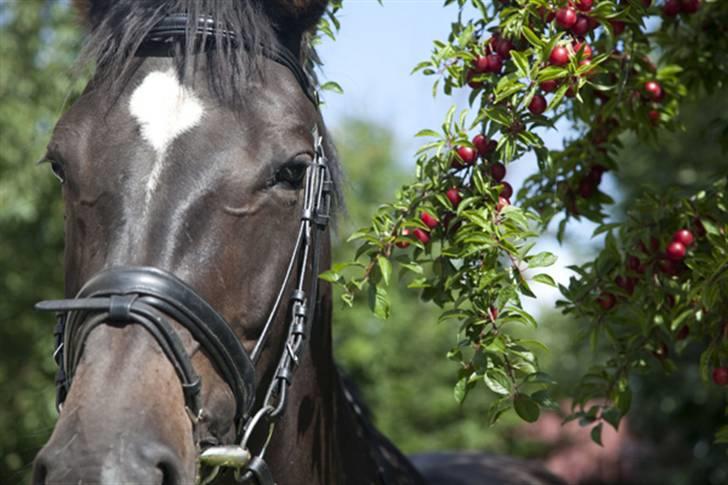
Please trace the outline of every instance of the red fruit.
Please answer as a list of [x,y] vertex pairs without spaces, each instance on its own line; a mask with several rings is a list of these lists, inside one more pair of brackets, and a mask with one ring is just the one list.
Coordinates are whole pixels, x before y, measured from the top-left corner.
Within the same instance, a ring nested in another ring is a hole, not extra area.
[[473,69],[469,69],[466,74],[466,79],[468,86],[472,88],[473,89],[477,89],[481,88],[483,84],[481,81],[476,81],[472,79],[479,74],[478,73],[477,71]]
[[491,148],[490,141],[482,134],[478,134],[472,139],[472,143],[475,147],[481,157],[485,157],[492,151]]
[[604,166],[598,165],[593,165],[590,169],[586,177],[591,183],[597,186],[601,183],[603,174],[606,170]]
[[502,188],[500,193],[499,196],[508,199],[512,196],[513,192],[513,189],[511,185],[507,182],[503,181],[502,183],[501,181]]
[[662,88],[660,84],[656,81],[647,81],[644,86],[645,91],[650,99],[656,102],[660,102],[664,97],[664,93]]
[[552,92],[556,90],[558,86],[558,84],[557,80],[548,80],[540,83],[540,87],[542,91],[548,93]]
[[577,17],[576,10],[571,7],[563,7],[558,9],[555,16],[556,22],[562,29],[568,29],[572,27],[577,21]]
[[680,4],[680,8],[683,13],[690,14],[696,13],[699,9],[701,4],[700,0],[681,0]]
[[698,237],[702,237],[705,236],[706,232],[705,228],[700,218],[696,217],[693,219],[693,223],[695,230],[695,231]]
[[674,262],[678,262],[683,260],[686,254],[686,247],[683,243],[676,241],[672,241],[667,247],[666,251],[666,255],[669,260]]
[[[403,249],[407,248],[410,244],[408,241],[400,240],[395,243],[396,246]],[[408,237],[410,234],[410,230],[406,228],[404,228],[400,233],[401,238],[402,237]]]
[[456,149],[456,151],[458,158],[454,161],[458,162],[458,168],[462,168],[462,166],[472,165],[475,161],[477,157],[476,151],[472,147],[462,146]]
[[667,358],[669,354],[669,351],[665,343],[660,343],[657,347],[653,352],[653,355],[659,360],[663,360]]
[[570,83],[565,94],[566,97],[571,98],[575,97],[576,93],[576,87],[574,83],[570,81]]
[[499,312],[497,308],[493,306],[492,306],[490,307],[489,308],[489,315],[492,321],[493,321],[497,320]]
[[453,188],[448,189],[446,193],[446,196],[453,206],[455,209],[458,206],[462,199],[462,198],[457,188],[453,187]]
[[439,221],[434,216],[429,213],[425,211],[424,210],[421,214],[420,218],[424,224],[428,226],[431,230],[435,228],[439,225]]
[[476,71],[480,73],[484,73],[488,72],[488,63],[487,56],[483,56],[481,55],[476,58],[476,59],[473,64],[473,66]]
[[635,256],[631,255],[627,257],[627,265],[628,269],[634,272],[639,273],[644,273],[645,269],[643,264],[640,259]]
[[504,178],[506,174],[506,166],[501,163],[494,163],[490,168],[490,173],[495,182],[501,182]]
[[571,28],[571,32],[578,37],[582,37],[588,33],[590,29],[590,23],[588,17],[583,15],[578,15],[577,20]]
[[509,40],[500,38],[496,42],[495,47],[495,51],[504,58],[510,57],[510,52],[514,47],[513,43]]
[[683,228],[675,232],[673,236],[673,240],[682,243],[686,247],[691,246],[694,242],[694,237],[691,231],[687,229]]
[[593,55],[593,51],[591,47],[588,43],[584,42],[578,42],[573,45],[574,52],[578,54],[583,59],[591,59],[592,55]]
[[550,54],[549,59],[551,64],[559,66],[565,66],[569,61],[569,53],[567,48],[561,45],[556,45],[553,49]]
[[624,32],[625,28],[625,24],[623,21],[617,20],[609,20],[610,23],[615,36],[619,36],[620,35]]
[[[591,60],[589,59],[583,59],[579,62],[579,66],[583,68],[585,66],[590,66],[591,64]],[[592,69],[594,68],[587,68],[584,72],[580,74],[580,77],[588,77],[592,75]]]
[[494,73],[500,73],[503,63],[503,58],[499,53],[495,53],[487,56],[487,71]]
[[615,282],[617,286],[623,289],[630,295],[632,295],[635,287],[638,281],[634,278],[625,277],[620,275],[615,278]]
[[676,0],[666,0],[663,9],[663,14],[668,17],[674,17],[678,15],[681,9],[680,1]]
[[651,6],[652,0],[642,0],[642,5],[643,3],[644,8],[649,8]]
[[659,111],[655,110],[650,110],[648,113],[648,117],[650,121],[650,123],[654,126],[658,124],[660,120],[661,115]]
[[576,3],[576,8],[582,11],[586,12],[591,10],[593,4],[593,0],[577,0]]
[[676,340],[680,341],[684,340],[688,337],[690,333],[690,329],[688,325],[683,325],[678,331],[675,337],[677,339]]
[[596,190],[596,185],[585,176],[581,181],[578,189],[579,195],[583,198],[591,198],[595,194]]
[[498,201],[496,207],[496,211],[499,212],[505,207],[510,205],[510,203],[509,199],[502,196],[499,196]]
[[530,112],[536,115],[540,115],[546,110],[547,106],[547,101],[543,95],[538,94],[534,96],[529,104],[528,108]]
[[658,264],[660,271],[665,274],[669,276],[675,276],[678,272],[678,268],[676,264],[672,261],[668,259],[661,259]]
[[724,367],[715,367],[712,372],[712,379],[715,384],[722,386],[728,385],[728,368]]
[[616,297],[611,293],[607,292],[603,292],[597,299],[597,301],[602,308],[607,311],[613,308],[616,303]]
[[413,232],[414,236],[422,243],[427,245],[430,241],[430,236],[428,232],[422,229],[418,228],[416,228]]

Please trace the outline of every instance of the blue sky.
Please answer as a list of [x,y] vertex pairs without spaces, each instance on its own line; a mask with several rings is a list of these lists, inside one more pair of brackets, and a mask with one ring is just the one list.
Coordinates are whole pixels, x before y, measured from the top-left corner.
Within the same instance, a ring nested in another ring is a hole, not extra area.
[[[422,128],[438,128],[451,104],[466,107],[468,91],[464,88],[449,98],[439,94],[435,99],[431,95],[432,79],[419,74],[409,75],[416,63],[429,57],[434,39],[446,39],[452,21],[457,15],[456,7],[444,8],[442,0],[384,0],[383,7],[374,0],[346,0],[340,18],[342,27],[336,42],[326,41],[318,50],[324,62],[322,81],[331,80],[338,82],[344,88],[344,94],[325,93],[324,117],[332,129],[345,118],[354,117],[371,120],[392,130],[401,147],[396,151],[401,154],[400,164],[414,166],[414,153],[420,142],[412,136]],[[590,236],[594,226],[589,223],[571,224],[569,233],[576,235],[571,241],[572,246],[560,247],[553,238],[546,236],[539,242],[537,249],[557,252],[560,261],[549,271],[556,280],[566,284],[571,273],[565,266],[576,262],[576,258],[589,254]],[[525,177],[536,170],[535,160],[530,156],[509,166],[508,180],[517,191]],[[565,136],[573,136],[573,132],[564,124],[559,129],[541,133],[549,147],[560,147]],[[558,296],[558,291],[536,283],[534,289],[545,304],[550,305]],[[538,311],[536,303],[532,301],[527,306],[534,311]]]

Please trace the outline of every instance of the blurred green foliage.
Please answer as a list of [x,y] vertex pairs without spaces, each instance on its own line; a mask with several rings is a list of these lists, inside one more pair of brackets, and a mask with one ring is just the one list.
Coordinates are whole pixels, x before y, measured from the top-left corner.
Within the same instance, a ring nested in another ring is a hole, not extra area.
[[[49,434],[55,418],[53,403],[52,321],[32,311],[32,304],[41,298],[58,296],[62,286],[62,208],[59,187],[47,168],[33,163],[42,157],[50,131],[74,85],[73,61],[79,41],[74,19],[63,2],[27,0],[0,3],[0,296],[0,482],[17,484],[28,480],[32,458]],[[378,426],[406,451],[461,448],[476,448],[532,456],[548,452],[542,445],[521,441],[513,432],[517,420],[509,415],[497,428],[485,429],[482,410],[485,393],[474,393],[462,407],[455,402],[451,385],[457,368],[443,357],[454,344],[452,328],[437,324],[437,311],[419,301],[413,291],[392,291],[392,320],[376,320],[364,303],[346,311],[337,307],[334,335],[338,356],[347,373],[359,384]],[[682,371],[666,378],[658,373],[635,378],[635,403],[629,418],[634,432],[657,448],[658,460],[643,467],[644,483],[696,484],[728,482],[728,464],[723,450],[712,445],[712,434],[720,421],[725,394],[701,384],[695,365],[681,367]],[[728,92],[718,92],[708,99],[683,109],[684,132],[667,134],[651,146],[629,139],[622,155],[631,160],[616,177],[626,207],[645,181],[655,186],[677,185],[688,189],[728,170],[718,142],[725,135],[713,132],[711,120],[723,116],[728,108]],[[364,226],[374,209],[408,179],[409,154],[396,158],[401,151],[387,129],[353,119],[337,127],[335,135],[348,176],[348,213],[339,222],[335,260],[347,260],[353,249],[342,242],[353,229]],[[542,319],[541,336],[553,351],[541,357],[565,390],[574,385],[584,368],[601,356],[572,345],[570,336],[583,324],[554,314]],[[695,362],[700,345],[695,344],[684,351],[686,361]]]
[[43,157],[49,134],[61,111],[74,79],[71,72],[78,46],[79,35],[67,7],[56,1],[25,0],[0,3],[0,390],[0,482],[18,483],[28,476],[32,459],[49,434],[55,419],[53,380],[54,364],[50,355],[53,344],[53,322],[32,311],[33,302],[45,297],[57,297],[62,288],[63,216],[59,186],[46,167],[39,167],[35,162]]

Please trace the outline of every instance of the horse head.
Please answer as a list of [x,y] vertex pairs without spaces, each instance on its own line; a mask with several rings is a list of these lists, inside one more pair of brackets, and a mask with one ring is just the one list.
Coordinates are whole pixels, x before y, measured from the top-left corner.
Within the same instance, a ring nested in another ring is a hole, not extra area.
[[[307,37],[325,8],[325,1],[91,0],[77,3],[90,29],[85,55],[97,68],[85,90],[58,122],[48,147],[48,161],[62,183],[65,212],[65,299],[40,306],[59,312],[59,401],[61,412],[51,438],[36,458],[34,483],[194,483],[198,470],[198,454],[211,446],[236,443],[245,435],[251,449],[265,446],[265,430],[251,428],[259,410],[279,404],[288,384],[297,356],[293,345],[312,330],[304,325],[322,306],[315,289],[318,252],[325,266],[329,253],[325,229],[329,194],[338,172],[327,140],[307,69]],[[281,362],[287,354],[289,362],[281,372]]]

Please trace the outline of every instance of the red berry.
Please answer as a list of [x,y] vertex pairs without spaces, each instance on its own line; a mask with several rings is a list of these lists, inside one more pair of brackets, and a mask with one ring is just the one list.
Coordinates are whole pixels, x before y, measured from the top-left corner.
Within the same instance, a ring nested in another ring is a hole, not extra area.
[[648,117],[650,121],[650,123],[654,126],[658,124],[659,124],[660,119],[661,115],[659,111],[657,110],[650,110],[648,113]]
[[463,166],[472,165],[475,161],[477,157],[476,151],[472,148],[467,146],[461,146],[456,149],[456,152],[459,159],[456,158],[456,163],[457,161],[460,169]]
[[487,71],[494,73],[500,73],[503,63],[503,58],[499,53],[495,53],[487,56]]
[[702,237],[705,236],[706,232],[705,228],[700,218],[696,216],[693,220],[693,224],[695,229],[695,231],[698,237]]
[[495,51],[504,58],[510,57],[510,52],[514,47],[513,43],[509,40],[500,38],[496,42],[495,47]]
[[530,112],[536,115],[540,115],[546,110],[547,106],[547,101],[543,95],[538,94],[534,96],[529,104],[528,108]]
[[688,337],[690,333],[690,329],[688,325],[683,325],[678,331],[675,337],[677,339],[676,340],[680,341],[684,340]]
[[595,194],[596,190],[596,186],[588,177],[584,177],[581,181],[578,188],[579,195],[583,198],[591,198]]
[[568,29],[572,27],[577,21],[577,17],[576,10],[571,7],[563,7],[558,9],[555,16],[556,22],[562,29]]
[[446,196],[453,206],[454,208],[458,208],[457,207],[462,199],[462,198],[457,188],[453,187],[453,188],[448,189],[446,193]]
[[644,8],[649,8],[651,6],[652,2],[652,0],[642,0],[642,5],[643,3]]
[[434,216],[429,213],[425,211],[424,210],[421,214],[420,218],[424,224],[428,226],[431,230],[432,229],[436,228],[439,224],[439,222]]
[[551,64],[555,65],[560,66],[566,65],[569,61],[569,53],[566,47],[560,45],[556,45],[553,49],[550,54],[549,59]]
[[674,17],[678,15],[681,9],[680,1],[676,0],[666,0],[663,9],[663,14],[668,17]]
[[686,246],[682,242],[674,241],[667,246],[666,255],[669,260],[674,262],[678,262],[683,260],[686,254]]
[[611,293],[607,292],[603,292],[597,299],[597,301],[602,308],[607,311],[613,308],[616,303],[616,297]]
[[617,286],[623,289],[630,295],[634,292],[634,289],[637,283],[637,279],[626,277],[620,275],[615,278],[615,282]]
[[593,4],[593,0],[577,0],[576,3],[576,8],[580,10],[586,12],[591,10]]
[[497,307],[491,306],[489,308],[489,315],[492,321],[493,321],[497,320],[499,312]]
[[668,259],[661,259],[658,264],[660,271],[665,274],[669,276],[673,276],[677,275],[678,271],[678,267],[677,267],[676,263]]
[[507,182],[503,181],[502,183],[501,181],[502,188],[500,193],[499,196],[508,199],[512,196],[513,192],[513,189],[511,185]]
[[683,13],[690,14],[696,13],[699,10],[701,2],[700,0],[681,0],[680,4],[680,8]]
[[466,74],[466,79],[468,86],[472,88],[473,89],[478,89],[482,87],[483,83],[480,81],[473,80],[479,74],[476,70],[472,69],[469,69]]
[[[404,240],[399,240],[394,244],[398,247],[403,249],[407,248],[410,244],[408,241]],[[400,237],[406,237],[410,236],[410,230],[406,228],[403,228],[400,233]]]
[[498,201],[496,207],[496,211],[499,212],[504,208],[510,205],[510,201],[509,199],[502,196],[499,196]]
[[494,163],[490,168],[490,173],[495,182],[501,182],[504,178],[506,174],[506,166],[501,163]]
[[582,37],[588,33],[590,29],[590,23],[588,17],[583,15],[578,15],[577,20],[571,28],[571,32],[578,37]]
[[643,264],[640,259],[635,256],[631,255],[627,257],[627,265],[628,269],[634,272],[639,273],[644,273],[645,268]]
[[686,247],[691,246],[694,242],[694,237],[691,231],[687,229],[683,228],[675,232],[673,236],[673,240],[682,243]]
[[484,73],[488,72],[488,63],[487,56],[480,55],[476,59],[473,64],[474,69],[478,72],[480,73]]
[[427,245],[430,241],[430,236],[428,232],[422,229],[418,228],[416,228],[413,232],[414,236],[422,243]]
[[558,86],[558,84],[557,80],[548,80],[540,83],[540,87],[542,91],[548,93],[552,92],[556,90]]
[[[593,67],[589,68],[586,68],[585,71],[580,74],[580,77],[588,77],[592,75],[593,73],[592,74]],[[589,59],[582,59],[579,63],[579,67],[582,68],[585,66],[590,66],[591,64],[591,60]]]
[[652,100],[656,102],[660,102],[664,97],[664,93],[662,88],[660,84],[656,81],[647,81],[644,86],[646,92],[648,97]]
[[615,36],[619,36],[620,35],[624,32],[625,28],[625,24],[623,21],[617,20],[609,20],[610,23]]
[[472,143],[475,147],[481,157],[485,157],[492,151],[490,141],[482,134],[478,134],[472,139]]
[[591,47],[588,43],[584,42],[578,42],[573,45],[574,52],[578,55],[580,52],[580,57],[583,59],[591,59],[592,55],[593,55],[593,51]]
[[712,372],[712,378],[713,382],[717,385],[723,386],[728,385],[728,368],[724,367],[715,367]]

